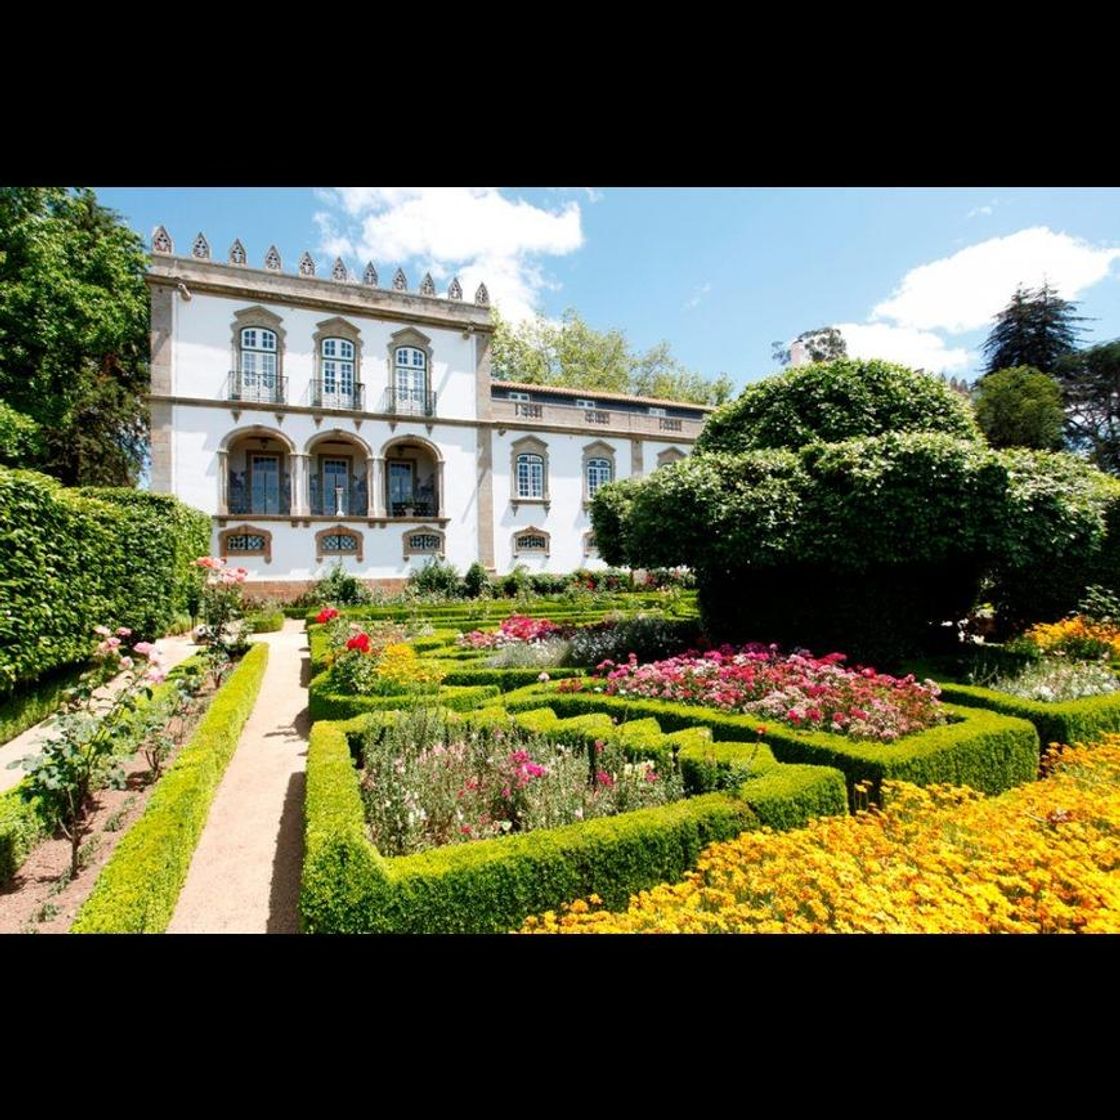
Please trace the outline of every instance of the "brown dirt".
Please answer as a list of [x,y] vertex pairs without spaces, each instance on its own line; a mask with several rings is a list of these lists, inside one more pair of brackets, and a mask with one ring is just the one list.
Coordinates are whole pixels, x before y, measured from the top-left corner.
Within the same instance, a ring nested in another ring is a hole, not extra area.
[[[77,878],[68,882],[71,854],[70,841],[64,837],[46,839],[34,849],[10,883],[0,889],[0,933],[64,933],[68,931],[80,907],[92,891],[101,870],[128,829],[141,815],[155,787],[150,781],[148,765],[143,753],[139,751],[122,766],[126,780],[124,789],[101,789],[94,796],[94,807],[88,818],[83,844],[91,847]],[[208,688],[196,698],[203,701],[189,717],[180,737],[184,745],[212,698],[212,691]],[[181,747],[177,747],[164,766],[164,771],[170,766]],[[118,825],[113,831],[105,827],[110,822]],[[181,730],[173,724],[172,733]]]

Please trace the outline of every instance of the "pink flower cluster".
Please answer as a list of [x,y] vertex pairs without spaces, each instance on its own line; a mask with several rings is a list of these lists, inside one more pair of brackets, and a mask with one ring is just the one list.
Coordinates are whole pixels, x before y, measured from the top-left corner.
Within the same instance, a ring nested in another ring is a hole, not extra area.
[[520,615],[513,615],[503,621],[497,631],[483,631],[475,630],[458,637],[457,644],[475,649],[493,649],[519,643],[538,642],[551,637],[564,635],[565,631],[563,627],[545,618],[532,618]]
[[242,567],[228,567],[226,559],[206,556],[196,559],[195,565],[208,570],[207,583],[212,586],[219,585],[231,585],[244,583],[249,574],[248,570]]
[[691,652],[667,660],[641,665],[633,653],[627,663],[602,662],[588,685],[594,691],[626,697],[640,697],[707,706],[730,712],[747,713],[774,719],[795,728],[843,734],[853,738],[891,742],[907,734],[944,723],[946,718],[938,697],[940,690],[932,679],[919,683],[912,675],[900,679],[868,668],[844,668],[845,655],[836,652],[817,659],[803,651],[782,657],[776,648],[754,644],[738,648],[726,645],[703,653]]
[[[119,668],[126,670],[133,670],[135,663],[134,658],[126,654],[122,648],[122,639],[132,635],[132,629],[125,627],[116,628],[115,633],[105,626],[99,625],[93,628],[94,632],[104,639],[95,647],[95,656],[102,658],[114,657]],[[147,659],[148,667],[143,676],[143,682],[157,685],[166,679],[166,670],[161,663],[161,655],[156,645],[145,641],[135,643],[131,652]]]

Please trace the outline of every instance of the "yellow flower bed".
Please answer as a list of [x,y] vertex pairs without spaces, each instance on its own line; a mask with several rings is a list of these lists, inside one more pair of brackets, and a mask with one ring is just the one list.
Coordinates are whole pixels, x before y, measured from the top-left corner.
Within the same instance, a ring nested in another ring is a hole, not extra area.
[[1110,624],[1091,621],[1080,615],[1075,615],[1053,623],[1038,623],[1022,636],[1044,653],[1067,652],[1077,656],[1088,647],[1099,643],[1103,653],[1107,647],[1113,659],[1120,658],[1120,627]]
[[381,653],[378,663],[378,676],[393,685],[405,688],[420,686],[438,686],[446,674],[442,670],[421,658],[410,645],[403,643],[389,644]]
[[598,909],[595,897],[526,921],[525,932],[1118,932],[1120,922],[1120,734],[1111,734],[1091,749],[1080,745],[1048,754],[1049,778],[989,799],[968,789],[943,786],[922,789],[905,783],[884,783],[885,807],[846,817],[820,819],[793,833],[752,832],[710,847],[682,883],[662,885],[633,897],[628,911],[615,914]]

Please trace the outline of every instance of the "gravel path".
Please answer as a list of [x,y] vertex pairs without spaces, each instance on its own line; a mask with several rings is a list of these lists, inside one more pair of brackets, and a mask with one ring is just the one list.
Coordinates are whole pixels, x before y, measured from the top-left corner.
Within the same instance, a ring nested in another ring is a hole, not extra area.
[[307,643],[302,620],[286,620],[284,631],[258,636],[272,647],[256,707],[246,724],[237,749],[215,797],[168,932],[196,932],[297,933],[299,879],[302,861],[302,812],[308,731],[307,692]]
[[[17,785],[26,775],[26,771],[19,767],[8,769],[10,763],[38,753],[41,744],[51,733],[50,720],[48,719],[26,730],[0,747],[0,792]],[[199,651],[189,634],[161,638],[155,643],[163,655],[162,663],[166,669],[171,669]],[[119,690],[123,675],[110,681],[101,692],[107,697]]]

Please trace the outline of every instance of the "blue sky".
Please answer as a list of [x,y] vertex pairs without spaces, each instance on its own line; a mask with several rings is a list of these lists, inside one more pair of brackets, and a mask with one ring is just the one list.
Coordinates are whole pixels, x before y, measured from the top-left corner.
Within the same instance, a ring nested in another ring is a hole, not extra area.
[[512,319],[537,311],[553,319],[573,306],[596,328],[619,327],[639,349],[667,338],[680,360],[709,376],[725,370],[739,386],[772,372],[771,343],[826,324],[840,325],[852,353],[884,357],[959,376],[975,377],[991,315],[1006,303],[1018,281],[1035,285],[1045,277],[1094,321],[1086,323],[1086,343],[1120,337],[1120,190],[1055,188],[604,188],[104,188],[97,193],[147,239],[157,224],[165,224],[179,252],[187,252],[197,231],[204,230],[219,260],[238,236],[259,268],[270,244],[276,243],[288,271],[307,248],[326,272],[337,254],[357,273],[372,258],[385,284],[402,264],[414,289],[429,270],[441,291],[458,274],[469,297],[484,279],[496,304]]

